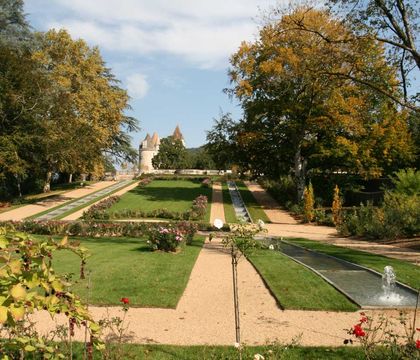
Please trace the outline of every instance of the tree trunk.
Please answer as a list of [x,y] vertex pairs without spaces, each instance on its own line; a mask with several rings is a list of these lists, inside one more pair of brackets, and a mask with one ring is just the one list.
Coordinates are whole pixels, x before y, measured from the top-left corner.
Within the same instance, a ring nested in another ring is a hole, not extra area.
[[301,149],[300,145],[299,145],[296,151],[294,159],[294,174],[295,182],[297,190],[297,201],[300,202],[303,198],[304,190],[306,182],[306,173],[307,161],[301,154]]
[[72,183],[73,174],[71,172],[69,175],[68,183]]
[[23,197],[22,196],[21,188],[21,184],[20,179],[18,174],[15,174],[16,181],[18,193],[19,198]]
[[52,172],[50,171],[48,171],[46,175],[46,179],[44,184],[43,191],[45,193],[50,191],[51,187]]

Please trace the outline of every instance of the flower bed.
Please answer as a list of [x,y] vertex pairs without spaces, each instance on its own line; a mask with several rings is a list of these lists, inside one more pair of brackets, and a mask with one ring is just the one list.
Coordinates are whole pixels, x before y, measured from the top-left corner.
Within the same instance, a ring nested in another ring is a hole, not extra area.
[[93,220],[126,219],[156,218],[176,220],[202,220],[206,212],[208,201],[206,196],[202,195],[193,200],[192,207],[187,211],[182,212],[172,211],[165,208],[148,211],[144,211],[136,209],[124,209],[110,213],[106,211],[111,205],[106,207],[99,207],[85,213],[83,217],[86,220]]
[[[135,237],[148,236],[150,233],[163,226],[168,226],[168,223],[119,222],[100,222],[78,221],[71,222],[63,221],[38,221],[28,220],[24,221],[4,222],[0,223],[0,227],[5,227],[33,234],[46,235],[64,235],[86,237]],[[187,244],[194,236],[198,229],[198,225],[187,221],[176,223],[171,223],[170,226],[178,229],[183,233],[186,238]]]

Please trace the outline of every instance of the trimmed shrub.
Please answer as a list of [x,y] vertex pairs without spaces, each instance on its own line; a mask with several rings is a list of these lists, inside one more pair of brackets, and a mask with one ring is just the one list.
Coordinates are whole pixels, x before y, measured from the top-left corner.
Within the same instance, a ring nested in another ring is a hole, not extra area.
[[303,196],[304,205],[303,206],[303,211],[304,221],[307,222],[311,222],[314,218],[314,203],[315,205],[313,188],[311,183],[309,183],[309,185],[305,188]]
[[168,224],[168,225],[159,227],[149,232],[148,237],[148,243],[150,247],[153,251],[159,250],[169,252],[174,252],[178,250],[184,242],[184,236],[182,232],[178,228]]
[[210,178],[206,178],[201,181],[201,187],[206,188],[211,188],[212,186],[212,182]]
[[338,185],[336,185],[334,189],[333,199],[332,208],[332,213],[333,223],[335,226],[339,226],[342,222],[342,200],[340,196],[340,191]]

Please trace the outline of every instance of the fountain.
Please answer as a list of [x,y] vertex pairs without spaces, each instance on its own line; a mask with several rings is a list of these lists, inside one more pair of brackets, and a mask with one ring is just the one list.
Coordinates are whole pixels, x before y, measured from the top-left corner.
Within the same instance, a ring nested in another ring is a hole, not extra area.
[[271,241],[275,250],[281,251],[285,255],[294,260],[302,265],[307,267],[323,278],[338,290],[343,293],[361,307],[366,308],[372,307],[379,308],[415,308],[417,300],[417,291],[397,281],[394,269],[390,266],[385,266],[383,274],[344,260],[308,249],[282,240],[281,247]]
[[396,276],[394,270],[392,266],[385,266],[383,275],[382,276],[382,284],[383,294],[379,296],[379,300],[384,304],[397,305],[400,303],[403,298],[401,295],[395,292]]

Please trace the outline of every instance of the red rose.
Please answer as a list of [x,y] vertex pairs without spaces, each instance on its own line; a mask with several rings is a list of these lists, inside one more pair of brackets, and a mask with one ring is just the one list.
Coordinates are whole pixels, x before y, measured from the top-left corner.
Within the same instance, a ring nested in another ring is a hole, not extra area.
[[129,299],[127,298],[121,298],[120,302],[122,302],[124,304],[129,304]]
[[364,337],[366,335],[362,328],[360,324],[358,324],[354,326],[353,334],[357,337]]
[[416,343],[416,348],[419,349],[420,349],[420,340],[417,340]]

